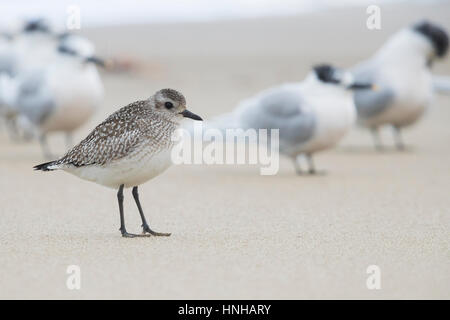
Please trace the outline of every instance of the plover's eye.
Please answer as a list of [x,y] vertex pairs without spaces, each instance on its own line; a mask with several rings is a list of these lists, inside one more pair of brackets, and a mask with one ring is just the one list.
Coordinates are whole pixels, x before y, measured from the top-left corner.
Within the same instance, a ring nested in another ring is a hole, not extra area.
[[173,104],[170,102],[165,102],[165,106],[168,110],[169,109],[173,108]]

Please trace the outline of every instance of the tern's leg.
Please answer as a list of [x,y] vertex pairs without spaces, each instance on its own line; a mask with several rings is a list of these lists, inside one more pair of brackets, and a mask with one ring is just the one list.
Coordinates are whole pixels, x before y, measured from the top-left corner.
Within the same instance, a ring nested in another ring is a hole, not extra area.
[[136,186],[134,187],[133,188],[132,193],[139,211],[141,218],[142,221],[143,233],[149,233],[150,235],[157,236],[169,236],[172,234],[170,233],[161,233],[151,230],[146,221],[146,219],[144,215],[143,210],[140,203],[138,191],[138,187]]
[[17,124],[16,119],[12,118],[7,118],[5,121],[6,125],[7,126],[5,126],[9,136],[10,140],[14,142],[18,142],[20,140],[20,136]]
[[405,150],[405,146],[402,137],[401,132],[401,128],[396,126],[393,127],[394,131],[395,140],[396,148],[399,150]]
[[302,175],[303,173],[301,166],[299,162],[298,156],[295,156],[292,158],[295,170],[297,174],[298,175]]
[[53,157],[48,145],[47,138],[45,134],[41,134],[39,138],[39,140],[43,154],[46,159],[52,159]]
[[378,128],[374,127],[370,129],[373,137],[375,148],[378,151],[382,151],[384,148],[382,143],[380,137],[378,130]]
[[312,154],[306,154],[306,158],[308,163],[308,167],[309,167],[308,173],[314,175],[312,174],[316,174],[316,171],[313,159]]
[[127,232],[125,226],[124,216],[123,203],[124,198],[123,194],[123,190],[124,186],[122,183],[119,188],[117,195],[119,207],[120,217],[120,228],[119,230],[121,231],[122,237],[130,238],[139,237],[144,236],[142,235],[132,234]]

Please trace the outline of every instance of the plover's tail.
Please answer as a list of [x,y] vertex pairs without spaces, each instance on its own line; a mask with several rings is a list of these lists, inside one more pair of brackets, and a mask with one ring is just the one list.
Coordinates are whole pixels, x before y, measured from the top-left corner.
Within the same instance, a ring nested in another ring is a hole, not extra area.
[[40,164],[33,167],[34,170],[49,171],[55,170],[59,168],[58,164],[57,163],[57,159],[56,161],[52,161]]

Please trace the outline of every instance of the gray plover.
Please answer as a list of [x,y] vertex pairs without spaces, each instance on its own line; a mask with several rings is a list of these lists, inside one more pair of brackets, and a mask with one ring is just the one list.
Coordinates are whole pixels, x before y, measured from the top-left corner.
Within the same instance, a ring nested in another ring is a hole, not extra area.
[[[33,169],[47,171],[61,169],[84,179],[112,188],[119,189],[117,193],[120,217],[120,230],[123,237],[130,237],[151,235],[162,236],[167,236],[171,234],[154,232],[147,223],[138,197],[138,186],[160,174],[171,165],[171,150],[174,144],[171,136],[175,131],[184,117],[196,120],[203,120],[199,117],[186,109],[186,100],[182,94],[172,89],[162,89],[146,100],[134,102],[120,109],[111,115],[94,129],[89,135],[60,159],[35,166]],[[133,187],[132,192],[142,220],[143,234],[139,235],[127,233],[125,226],[123,207],[123,189]]]
[[252,129],[279,129],[279,152],[293,159],[297,173],[302,174],[298,159],[302,155],[306,156],[309,164],[309,174],[316,173],[312,158],[313,153],[330,148],[336,145],[353,125],[356,118],[356,112],[352,97],[352,90],[373,88],[371,83],[355,82],[350,73],[325,64],[315,66],[303,82],[289,83],[268,89],[248,99],[242,101],[232,113],[221,116],[211,122],[207,127],[223,129],[233,128]]
[[378,136],[378,128],[384,125],[393,126],[396,139],[396,147],[403,150],[404,146],[400,133],[401,129],[414,123],[421,117],[432,100],[433,90],[433,79],[430,71],[432,64],[435,60],[444,56],[448,50],[449,42],[448,36],[444,29],[434,24],[427,22],[421,22],[396,33],[377,51],[373,57],[356,66],[352,70],[357,80],[375,82],[380,89],[376,91],[355,92],[354,99],[358,114],[358,122],[372,131],[376,148],[383,149]]

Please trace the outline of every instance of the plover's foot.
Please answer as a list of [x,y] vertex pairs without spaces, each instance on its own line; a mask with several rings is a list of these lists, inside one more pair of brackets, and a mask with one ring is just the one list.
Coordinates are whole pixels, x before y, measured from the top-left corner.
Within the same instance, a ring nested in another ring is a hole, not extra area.
[[143,225],[143,234],[149,236],[149,235],[156,236],[169,236],[172,234],[170,233],[164,233],[156,232],[150,229],[151,228],[147,225]]
[[127,238],[144,237],[148,237],[152,235],[146,234],[134,234],[126,232],[122,232],[122,237]]

